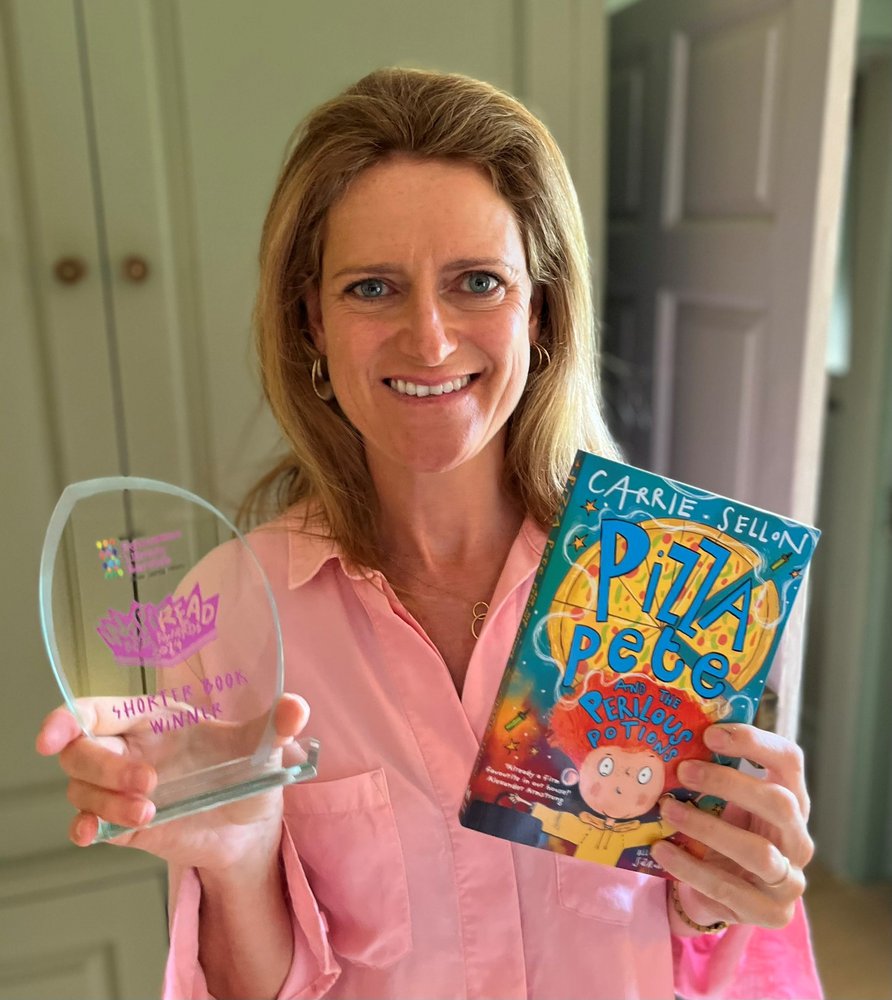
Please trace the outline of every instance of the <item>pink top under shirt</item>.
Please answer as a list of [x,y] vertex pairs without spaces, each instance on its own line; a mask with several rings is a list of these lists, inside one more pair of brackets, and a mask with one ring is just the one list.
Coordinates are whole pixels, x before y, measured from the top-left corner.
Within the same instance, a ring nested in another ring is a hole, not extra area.
[[[270,579],[282,622],[286,655],[286,689],[305,696],[313,711],[306,733],[321,739],[319,779],[286,789],[282,851],[293,916],[295,955],[281,998],[421,998],[670,1000],[676,992],[690,999],[794,998],[808,1000],[821,996],[802,909],[789,929],[771,932],[736,926],[717,936],[673,940],[668,927],[666,881],[511,843],[463,828],[456,816],[546,538],[531,522],[525,523],[509,554],[459,696],[443,658],[378,573],[368,580],[345,567],[332,543],[285,530],[282,523],[253,533],[250,540]],[[171,943],[163,994],[166,1000],[209,996],[197,953],[200,883],[192,869],[171,871]]]

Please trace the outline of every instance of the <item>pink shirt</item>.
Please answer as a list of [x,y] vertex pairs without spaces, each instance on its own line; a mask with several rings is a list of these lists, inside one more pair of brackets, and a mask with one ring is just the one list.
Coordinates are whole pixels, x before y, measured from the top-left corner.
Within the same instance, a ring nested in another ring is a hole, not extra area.
[[[783,933],[735,927],[715,937],[674,942],[668,930],[666,881],[506,842],[460,826],[457,813],[544,544],[544,533],[527,521],[511,549],[471,660],[461,698],[440,654],[379,573],[370,580],[348,570],[331,542],[270,529],[253,532],[250,540],[268,575],[280,610],[286,651],[286,688],[305,696],[313,711],[306,733],[321,739],[319,779],[286,789],[282,851],[293,915],[295,958],[280,996],[348,998],[625,998],[672,999],[676,990],[688,997],[820,997],[803,914]],[[171,871],[171,944],[163,997],[207,997],[207,987],[196,953],[200,884],[194,871]]]

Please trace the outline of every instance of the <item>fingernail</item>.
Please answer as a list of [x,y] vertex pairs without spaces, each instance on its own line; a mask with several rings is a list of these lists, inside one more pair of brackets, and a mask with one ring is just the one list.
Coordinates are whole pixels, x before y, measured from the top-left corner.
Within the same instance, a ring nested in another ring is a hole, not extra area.
[[148,800],[133,808],[132,814],[134,826],[143,826],[150,822],[155,813],[155,804]]
[[667,840],[660,840],[652,844],[650,848],[651,857],[659,864],[663,865],[667,861],[671,860],[672,854],[672,846]]
[[684,761],[679,765],[678,772],[679,777],[686,785],[695,786],[702,779],[704,772],[702,764],[695,761]]
[[670,818],[680,818],[682,814],[683,805],[671,796],[665,796],[660,801],[660,811],[661,815]]
[[706,731],[704,735],[704,741],[709,749],[718,750],[726,749],[731,743],[732,734],[729,726],[711,726]]

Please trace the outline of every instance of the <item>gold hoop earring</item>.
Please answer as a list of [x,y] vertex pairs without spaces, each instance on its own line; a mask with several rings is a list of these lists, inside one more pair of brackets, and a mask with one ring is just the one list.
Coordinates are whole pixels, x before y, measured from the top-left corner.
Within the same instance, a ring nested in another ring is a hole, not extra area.
[[549,365],[551,361],[550,353],[537,341],[531,341],[531,353],[534,348],[536,352],[536,361],[535,365],[531,364],[530,369],[530,374],[536,374]]
[[314,359],[311,372],[312,389],[318,398],[325,402],[331,401],[334,397],[334,392],[330,381],[323,372],[323,357],[321,356]]

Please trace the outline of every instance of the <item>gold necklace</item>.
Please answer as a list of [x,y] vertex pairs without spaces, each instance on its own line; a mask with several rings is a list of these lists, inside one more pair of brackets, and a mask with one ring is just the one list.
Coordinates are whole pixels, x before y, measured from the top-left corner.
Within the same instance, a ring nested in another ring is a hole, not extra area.
[[[483,600],[479,600],[472,607],[472,617],[470,629],[473,639],[477,640],[489,610],[489,603]],[[399,570],[404,576],[408,577],[429,590],[445,595],[454,596],[448,591],[423,580],[407,569],[401,561],[391,558],[391,564]],[[409,593],[398,586],[394,590],[399,597],[402,589],[404,595]]]
[[489,604],[482,600],[475,603],[472,610],[473,619],[470,627],[472,636],[476,639],[479,639],[479,630],[485,620],[489,610]]

